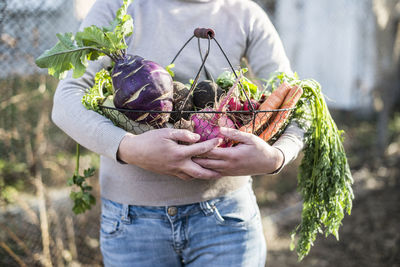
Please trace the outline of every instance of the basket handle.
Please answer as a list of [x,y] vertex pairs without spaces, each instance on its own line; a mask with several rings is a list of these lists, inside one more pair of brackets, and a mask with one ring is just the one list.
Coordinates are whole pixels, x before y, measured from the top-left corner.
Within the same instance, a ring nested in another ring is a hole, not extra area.
[[198,38],[207,39],[209,38],[212,39],[214,38],[215,34],[214,30],[210,28],[196,28],[194,31],[194,36]]
[[[228,63],[235,77],[238,78],[238,76],[225,52],[224,51],[221,46],[215,38],[215,33],[213,29],[209,28],[196,28],[193,35],[186,42],[178,52],[175,56],[170,64],[173,64],[182,51],[192,39],[196,37],[200,39],[200,38],[208,40],[208,48],[205,54],[205,58],[202,58],[202,63],[194,80],[191,86],[190,90],[190,94],[192,93],[196,85],[200,75],[201,70],[203,69],[208,56],[210,51],[210,45],[211,39],[213,39],[221,51]],[[239,81],[239,85],[240,84],[247,101],[249,102],[251,112],[255,112],[255,107],[253,106],[248,95]],[[181,115],[183,107],[185,106],[187,101],[188,101],[189,95],[184,102],[178,110],[180,115]],[[253,115],[253,121],[255,118],[255,113]]]

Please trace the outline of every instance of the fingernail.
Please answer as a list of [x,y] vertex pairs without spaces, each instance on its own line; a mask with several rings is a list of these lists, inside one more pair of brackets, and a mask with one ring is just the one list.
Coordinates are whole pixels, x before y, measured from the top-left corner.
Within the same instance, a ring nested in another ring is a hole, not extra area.
[[195,141],[196,141],[200,139],[200,135],[196,133],[192,133],[190,136],[191,139]]
[[227,134],[229,132],[229,128],[224,127],[220,127],[220,129],[219,129],[222,134]]
[[223,143],[223,139],[221,138],[215,138],[217,139],[216,144],[218,146],[222,144]]

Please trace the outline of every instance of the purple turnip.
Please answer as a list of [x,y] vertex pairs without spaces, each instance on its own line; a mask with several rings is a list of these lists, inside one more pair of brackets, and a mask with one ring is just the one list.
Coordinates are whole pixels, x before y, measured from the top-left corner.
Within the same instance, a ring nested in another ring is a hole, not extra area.
[[168,119],[173,107],[172,102],[173,93],[172,78],[163,67],[156,63],[141,57],[127,54],[128,46],[125,39],[133,33],[133,21],[127,10],[132,0],[124,0],[122,5],[116,13],[115,19],[107,26],[101,28],[94,25],[85,28],[74,35],[72,33],[56,34],[59,40],[54,47],[46,51],[34,61],[39,67],[47,68],[50,74],[58,78],[64,78],[68,70],[73,69],[72,77],[77,78],[85,74],[88,60],[96,60],[102,56],[108,56],[114,63],[112,74],[112,81],[114,89],[114,103],[116,108],[135,110],[131,111],[122,111],[128,118],[139,123],[144,123],[154,126],[164,126]]
[[173,106],[172,102],[173,90],[172,78],[168,72],[160,65],[152,61],[146,60],[139,56],[133,56],[129,54],[117,61],[112,72],[112,77],[114,89],[114,105],[118,108],[129,109],[143,111],[163,111],[161,112],[146,112],[128,111],[124,112],[127,117],[134,121],[141,123],[147,123],[151,125],[161,125],[167,122],[170,114],[167,112],[172,111]]

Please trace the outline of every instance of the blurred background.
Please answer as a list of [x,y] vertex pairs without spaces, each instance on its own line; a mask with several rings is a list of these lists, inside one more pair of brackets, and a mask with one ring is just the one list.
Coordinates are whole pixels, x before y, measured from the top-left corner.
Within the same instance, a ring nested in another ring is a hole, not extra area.
[[[254,177],[254,188],[261,208],[268,247],[268,266],[343,266],[400,267],[400,81],[400,0],[257,0],[266,11],[280,34],[293,68],[301,78],[313,78],[320,82],[332,114],[339,128],[345,131],[345,147],[353,176],[355,197],[352,214],[344,218],[339,241],[332,237],[319,236],[307,257],[299,263],[295,252],[289,250],[290,233],[300,221],[301,199],[297,191],[297,168],[301,160],[301,156],[277,176]],[[55,44],[57,32],[75,32],[94,0],[1,0],[0,5],[0,234],[0,266],[101,266],[98,237],[99,227],[99,204],[83,215],[74,215],[71,210],[72,202],[69,198],[70,188],[65,184],[74,171],[75,143],[49,121],[53,94],[58,81],[35,66],[34,58]],[[98,156],[83,149],[80,169],[98,165]],[[98,199],[97,177],[89,180]]]

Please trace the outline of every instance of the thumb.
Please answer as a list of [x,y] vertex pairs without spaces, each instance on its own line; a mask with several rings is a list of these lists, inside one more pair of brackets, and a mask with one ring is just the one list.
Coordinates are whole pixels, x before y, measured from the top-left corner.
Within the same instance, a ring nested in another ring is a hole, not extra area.
[[250,143],[250,139],[254,138],[253,137],[253,135],[249,133],[246,133],[236,129],[228,128],[224,127],[220,127],[220,133],[225,137],[233,141],[236,141],[242,143]]
[[192,132],[188,130],[180,129],[174,129],[169,132],[169,136],[166,138],[168,138],[175,141],[179,141],[191,143],[195,143],[200,140],[200,135]]

